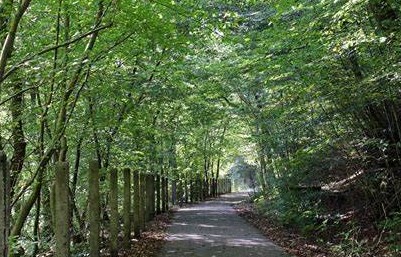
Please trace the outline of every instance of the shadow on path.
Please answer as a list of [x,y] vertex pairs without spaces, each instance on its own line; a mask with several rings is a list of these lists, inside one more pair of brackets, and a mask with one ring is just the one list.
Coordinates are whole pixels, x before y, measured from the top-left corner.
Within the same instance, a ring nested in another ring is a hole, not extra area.
[[282,257],[286,256],[280,248],[267,239],[257,230],[236,214],[235,210],[230,206],[234,203],[242,200],[248,195],[245,193],[235,193],[231,194],[227,194],[215,199],[185,208],[178,210],[175,215],[173,221],[168,230],[168,235],[167,242],[158,257],[179,257],[183,256],[210,257],[244,257],[253,256],[276,257]]

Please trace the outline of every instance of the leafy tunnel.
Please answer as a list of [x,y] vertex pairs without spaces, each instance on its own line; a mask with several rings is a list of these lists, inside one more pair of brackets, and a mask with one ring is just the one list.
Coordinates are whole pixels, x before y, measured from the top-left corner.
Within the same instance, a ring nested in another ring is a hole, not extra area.
[[[150,215],[167,210],[174,203],[237,190],[252,191],[255,208],[283,226],[295,229],[302,236],[315,238],[335,256],[397,256],[401,250],[401,129],[400,72],[401,6],[398,0],[215,0],[55,0],[2,0],[0,4],[0,249],[3,256],[35,256],[53,251],[55,238],[59,238],[60,229],[70,233],[73,254],[89,252],[91,220],[101,219],[98,229],[102,231],[111,223],[139,219],[133,210],[123,217],[121,210],[148,204],[133,196],[131,201],[129,184],[152,199]],[[69,221],[64,228],[58,223],[58,219]],[[63,212],[68,214],[67,219],[57,216]]]

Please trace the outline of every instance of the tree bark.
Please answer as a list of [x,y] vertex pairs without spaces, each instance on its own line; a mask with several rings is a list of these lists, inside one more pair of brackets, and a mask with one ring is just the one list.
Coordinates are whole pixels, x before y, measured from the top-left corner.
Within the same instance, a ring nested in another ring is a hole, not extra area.
[[9,200],[10,195],[9,190],[10,188],[9,183],[10,177],[9,172],[6,155],[3,151],[0,151],[0,252],[1,256],[8,257],[8,245],[9,223],[10,211],[9,207],[10,199]]
[[34,225],[34,242],[35,240],[34,248],[32,253],[32,257],[36,257],[39,251],[39,227],[40,219],[41,201],[41,197],[39,194],[39,198],[38,196],[36,204],[36,209]]
[[[15,95],[11,102],[10,108],[12,119],[12,136],[14,153],[11,159],[10,173],[11,179],[10,185],[11,187],[11,198],[14,194],[14,189],[16,185],[17,181],[22,170],[25,157],[26,153],[26,145],[24,133],[23,128],[22,116],[23,112],[23,93]],[[13,86],[14,93],[22,91],[22,84],[20,81],[16,81]]]
[[23,0],[19,6],[16,12],[12,18],[8,32],[6,37],[2,45],[2,49],[0,55],[0,88],[4,78],[5,70],[9,59],[11,56],[12,51],[13,53],[14,44],[17,34],[18,27],[21,20],[25,12],[28,8],[30,4],[31,0]]

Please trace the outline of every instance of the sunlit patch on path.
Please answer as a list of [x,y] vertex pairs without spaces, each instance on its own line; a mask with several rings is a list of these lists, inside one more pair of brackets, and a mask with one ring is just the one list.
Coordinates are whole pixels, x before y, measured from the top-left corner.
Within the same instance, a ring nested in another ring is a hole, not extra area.
[[275,257],[282,257],[286,256],[281,249],[266,238],[257,230],[237,215],[231,204],[244,198],[246,194],[232,194],[224,195],[220,198],[179,210],[176,214],[172,223],[169,228],[167,242],[158,257],[174,257],[178,256],[211,257],[245,257],[252,256]]

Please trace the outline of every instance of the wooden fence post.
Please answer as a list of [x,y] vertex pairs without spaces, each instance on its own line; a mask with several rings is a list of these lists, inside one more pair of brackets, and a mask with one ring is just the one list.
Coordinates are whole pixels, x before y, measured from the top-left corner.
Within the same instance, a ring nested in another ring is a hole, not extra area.
[[134,230],[134,234],[136,238],[140,238],[141,223],[140,222],[140,189],[139,174],[139,170],[138,172],[137,170],[133,172],[133,189],[134,193],[133,194],[133,213],[134,213],[133,217],[134,227],[133,225]]
[[197,192],[199,201],[203,201],[202,190],[203,190],[202,185],[202,180],[201,178],[197,178]]
[[213,182],[212,178],[209,178],[208,183],[208,197],[212,197],[213,196],[212,193],[213,183],[211,182]]
[[185,175],[183,183],[184,189],[184,199],[185,203],[188,203],[188,195],[189,197],[188,188],[188,180],[186,176]]
[[153,176],[150,174],[146,174],[146,221],[150,221],[152,218],[154,214],[154,183]]
[[143,192],[143,196],[145,203],[144,201],[145,216],[145,220],[144,218],[145,223],[149,221],[151,219],[149,218],[150,216],[149,199],[150,195],[149,190],[149,175],[147,174],[143,174],[144,176],[144,184],[145,188]]
[[157,174],[156,177],[155,188],[156,186],[156,213],[159,214],[161,213],[161,206],[160,208],[161,202],[161,192],[160,192],[161,190],[160,175]]
[[[176,203],[177,201],[180,205],[183,201],[183,197],[184,195],[183,188],[183,181],[182,176],[181,178],[178,174],[177,176],[176,189]],[[174,179],[173,182],[174,184]],[[173,198],[173,195],[172,196]]]
[[146,191],[145,193],[146,187],[146,175],[142,173],[141,175],[140,173],[140,194],[141,192],[140,199],[140,225],[142,232],[145,228],[145,219],[146,205],[145,207],[146,201],[145,202],[146,195]]
[[124,189],[123,210],[123,215],[124,233],[123,244],[125,249],[129,249],[130,247],[131,225],[131,179],[130,170],[129,168],[125,168],[123,169]]
[[9,222],[10,212],[9,203],[10,175],[7,160],[6,154],[2,151],[0,151],[0,256],[8,257],[8,243],[7,243],[9,232]]
[[224,185],[224,191],[223,192],[224,194],[227,193],[228,190],[227,185],[227,181],[226,177],[223,181]]
[[110,207],[110,256],[113,257],[117,257],[118,255],[118,239],[119,225],[118,202],[118,176],[117,169],[113,167],[110,171],[110,201],[109,199]]
[[219,196],[218,195],[218,188],[217,190],[218,183],[216,178],[214,178],[213,181],[213,189],[214,193],[213,191],[215,197]]
[[155,175],[153,174],[151,174],[149,179],[151,184],[151,193],[150,198],[151,202],[150,204],[151,210],[150,212],[152,219],[155,217],[156,211],[156,205],[155,207],[156,199],[156,194],[155,189],[156,191],[155,184]]
[[194,202],[198,202],[199,201],[198,190],[198,185],[196,177],[195,177],[193,181],[194,193]]
[[[100,231],[100,189],[99,182],[100,176],[99,165],[97,160],[91,160],[89,163],[89,180],[88,178],[89,186],[89,198],[88,196],[89,204],[89,228],[90,234],[89,239],[90,253],[90,257],[99,257],[100,251],[100,237],[99,239]],[[57,197],[57,191],[56,194]]]
[[189,181],[189,189],[190,199],[189,199],[192,204],[194,201],[194,188],[193,181],[191,178]]
[[217,197],[217,180],[214,178],[212,179],[213,183],[213,196],[216,197]]
[[55,221],[54,228],[56,245],[55,250],[55,257],[66,257],[70,256],[70,220],[69,191],[69,166],[67,162],[57,162],[55,165]]
[[165,210],[168,211],[169,209],[169,195],[168,191],[169,193],[168,188],[168,179],[166,176],[164,179],[165,183],[164,181],[165,189],[165,198],[166,196],[165,203]]
[[[172,204],[175,205],[177,200],[177,182],[176,180],[172,180]],[[164,200],[163,203],[164,205]],[[164,183],[163,184],[164,186]],[[163,189],[164,191],[164,188]]]
[[161,190],[162,206],[162,212],[165,213],[166,211],[166,198],[169,196],[166,196],[166,191],[165,180],[164,176],[161,176],[161,185],[162,189]]

